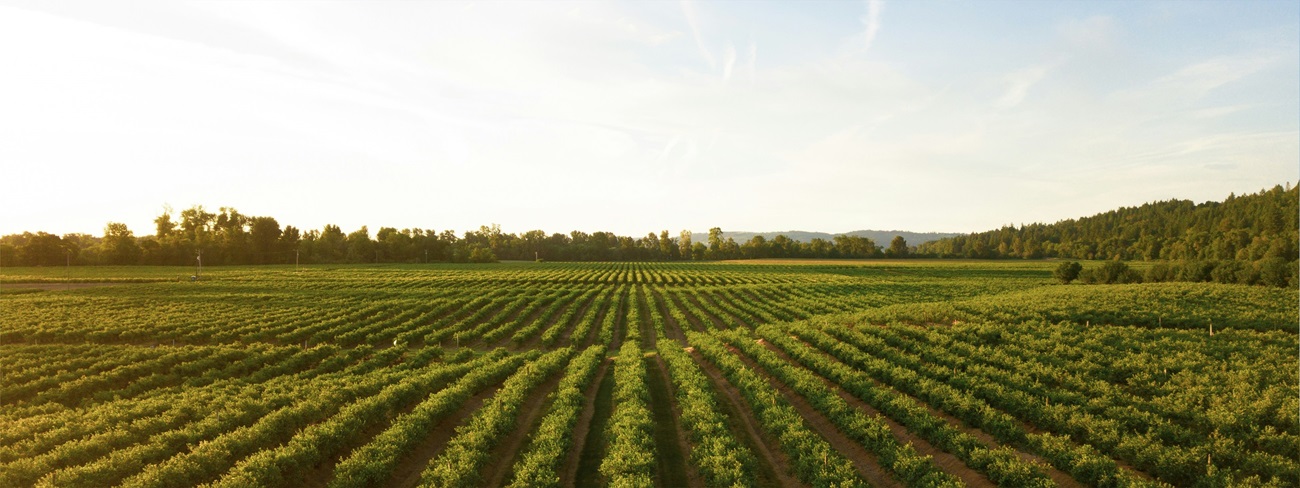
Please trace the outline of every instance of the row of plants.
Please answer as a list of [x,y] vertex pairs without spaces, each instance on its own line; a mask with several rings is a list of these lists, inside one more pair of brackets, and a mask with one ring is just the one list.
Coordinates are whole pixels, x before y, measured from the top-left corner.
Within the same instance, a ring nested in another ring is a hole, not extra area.
[[489,354],[501,357],[492,364],[474,369],[456,382],[430,395],[413,409],[394,418],[387,429],[377,435],[368,443],[352,451],[335,466],[334,477],[328,485],[332,487],[356,487],[373,486],[387,483],[398,463],[415,445],[422,441],[437,423],[463,406],[472,395],[503,379],[525,362],[535,359],[541,355],[541,351],[531,351],[515,355],[507,355],[500,349]]
[[[1243,479],[1256,476],[1266,480],[1271,477],[1300,478],[1300,464],[1288,456],[1253,450],[1231,436],[1228,426],[1231,422],[1222,422],[1222,433],[1214,432],[1201,436],[1165,418],[1132,407],[1113,405],[1119,400],[1109,397],[1090,399],[1079,398],[1054,403],[1042,392],[1037,392],[1030,381],[1009,376],[1003,371],[992,368],[970,368],[963,374],[952,374],[950,379],[942,379],[949,371],[933,367],[929,362],[963,361],[947,351],[926,350],[924,355],[912,356],[928,364],[920,367],[936,378],[972,392],[978,397],[1025,418],[1063,429],[1079,438],[1088,438],[1090,443],[1162,479],[1175,484],[1210,483],[1217,477],[1233,477]],[[898,357],[911,359],[904,350]],[[1142,347],[1140,341],[1132,341],[1133,347]],[[1215,408],[1211,404],[1210,415],[1216,415]],[[1212,364],[1213,360],[1208,358],[1201,363]],[[1201,464],[1200,459],[1213,460]]]
[[691,444],[690,460],[699,470],[708,486],[751,486],[755,484],[756,459],[751,450],[739,443],[728,429],[726,416],[720,411],[712,386],[689,354],[672,342],[665,341],[658,344],[657,352],[666,364],[670,379],[676,392],[676,400],[679,407],[681,424],[687,431]]
[[[869,416],[862,411],[853,407],[826,386],[822,379],[808,370],[792,364],[757,342],[750,334],[738,331],[722,334],[723,339],[738,349],[778,380],[788,386],[834,423],[839,430],[859,443],[878,458],[879,463],[895,477],[911,486],[962,486],[961,480],[940,470],[929,457],[920,455],[910,444],[900,444],[883,419],[878,416]],[[1007,482],[1013,480],[1002,480],[999,484],[1014,486],[1031,486],[1034,484]]]
[[[896,421],[934,446],[952,454],[974,469],[983,473],[996,484],[1012,486],[1049,486],[1053,484],[1041,466],[1020,459],[1014,449],[1005,446],[995,447],[928,411],[923,404],[897,392],[902,391],[913,395],[919,388],[899,388],[889,381],[884,381],[898,390],[877,386],[872,379],[889,366],[858,370],[830,358],[844,360],[844,352],[834,348],[824,349],[829,356],[820,353],[790,338],[787,334],[792,333],[807,341],[804,330],[795,329],[783,334],[778,330],[765,326],[760,333],[764,339],[779,347],[801,364],[826,377],[850,393]],[[952,401],[960,401],[960,395],[942,395],[948,391],[917,397],[941,409]],[[891,368],[888,373],[903,377],[907,372]]]
[[737,388],[766,433],[776,439],[793,465],[795,476],[803,482],[818,487],[831,486],[848,487],[869,485],[859,477],[851,463],[825,440],[809,428],[800,414],[761,376],[747,367],[716,338],[704,333],[691,332],[686,335],[690,344],[707,360],[717,366],[729,383]]
[[[610,486],[625,487],[652,487],[654,482],[655,449],[652,433],[654,420],[649,406],[650,394],[646,382],[646,366],[638,341],[633,336],[637,329],[629,319],[628,333],[614,362],[614,407],[608,425],[608,446],[599,470],[605,482]],[[630,307],[634,312],[637,307]]]
[[439,390],[451,381],[474,369],[488,366],[502,357],[505,353],[495,352],[468,362],[434,365],[385,387],[375,395],[363,398],[340,409],[337,414],[324,421],[304,428],[286,443],[274,448],[264,449],[238,463],[213,486],[232,487],[255,486],[284,486],[301,477],[309,470],[347,451],[366,430],[383,424],[425,396],[426,392]]
[[481,471],[488,460],[492,448],[506,435],[516,427],[518,412],[529,396],[545,381],[565,365],[572,355],[574,349],[565,347],[552,351],[524,365],[505,381],[497,393],[464,424],[456,428],[455,435],[439,455],[431,461],[421,475],[420,486],[444,488],[477,486],[482,484]]
[[551,399],[551,404],[520,458],[512,468],[513,477],[509,485],[514,488],[548,487],[552,488],[560,486],[560,467],[572,444],[572,432],[585,405],[585,392],[590,386],[605,356],[606,346],[593,344],[572,360]]

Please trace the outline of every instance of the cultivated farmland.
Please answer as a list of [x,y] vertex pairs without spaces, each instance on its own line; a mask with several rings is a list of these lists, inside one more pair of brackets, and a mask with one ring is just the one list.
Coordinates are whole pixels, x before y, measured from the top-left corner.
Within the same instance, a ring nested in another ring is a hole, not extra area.
[[1059,285],[1051,278],[1052,262],[773,262],[734,263],[535,263],[217,268],[191,283],[191,268],[8,268],[0,272],[0,486],[1042,486],[1155,486],[1296,485],[1300,479],[1300,406],[1297,289],[1190,283]]

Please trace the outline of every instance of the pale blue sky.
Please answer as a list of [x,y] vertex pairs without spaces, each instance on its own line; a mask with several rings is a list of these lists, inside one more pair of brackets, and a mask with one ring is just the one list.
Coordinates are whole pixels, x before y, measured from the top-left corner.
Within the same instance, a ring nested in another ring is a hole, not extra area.
[[507,231],[608,231],[637,236],[657,230],[848,230],[979,231],[1010,223],[1051,222],[1166,198],[1214,200],[1300,179],[1300,8],[1296,2],[876,2],[216,2],[0,2],[0,158],[6,183],[0,198],[0,234],[30,230],[99,233],[107,220],[126,222],[139,236],[152,233],[151,221],[164,207],[228,206],[310,230],[332,222],[349,231],[362,225],[464,230],[498,222]]

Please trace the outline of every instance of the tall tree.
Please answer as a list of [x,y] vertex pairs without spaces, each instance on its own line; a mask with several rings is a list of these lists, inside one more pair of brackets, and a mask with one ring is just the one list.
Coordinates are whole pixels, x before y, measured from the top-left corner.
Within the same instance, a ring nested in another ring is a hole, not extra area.
[[361,228],[347,235],[346,242],[346,256],[347,262],[357,263],[372,262],[376,262],[378,257],[375,251],[374,242],[370,239],[367,227],[363,225]]
[[659,239],[659,252],[663,259],[670,260],[674,260],[678,258],[679,254],[676,244],[672,239],[668,230],[664,229],[660,234]]
[[132,231],[124,223],[110,222],[104,228],[104,237],[102,241],[103,254],[109,264],[115,264],[122,265],[139,263],[141,255],[141,250],[137,243]]
[[21,262],[29,266],[58,266],[66,264],[70,259],[70,253],[59,236],[43,232],[38,232],[34,234],[24,234],[28,236],[26,244],[22,246],[20,252]]
[[895,258],[900,258],[907,257],[908,253],[908,246],[905,240],[902,236],[895,236],[891,241],[889,248],[886,252],[888,256]]
[[710,258],[715,259],[717,254],[721,252],[723,241],[722,237],[723,233],[720,227],[714,227],[709,229],[708,234],[708,249],[711,254]]
[[279,253],[279,248],[278,244],[282,233],[279,223],[273,217],[252,217],[249,221],[249,230],[248,241],[251,248],[252,263],[261,264],[283,262]]

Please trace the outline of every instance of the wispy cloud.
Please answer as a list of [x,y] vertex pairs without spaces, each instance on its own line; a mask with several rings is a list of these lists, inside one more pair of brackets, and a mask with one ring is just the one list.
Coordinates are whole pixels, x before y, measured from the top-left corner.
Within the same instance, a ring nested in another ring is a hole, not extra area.
[[1190,65],[1154,81],[1150,87],[1161,92],[1178,94],[1193,99],[1199,99],[1218,88],[1250,76],[1273,64],[1278,60],[1277,56],[1266,55],[1264,56],[1223,56],[1210,59]]
[[867,13],[861,20],[865,28],[865,40],[863,48],[864,53],[870,49],[879,30],[881,13],[883,6],[883,0],[867,0]]
[[999,109],[1008,109],[1019,105],[1025,98],[1031,87],[1041,81],[1053,66],[1049,64],[1029,67],[1012,73],[1006,77],[1008,85],[1004,93],[995,104]]
[[728,42],[725,50],[724,65],[722,74],[724,82],[730,80],[733,72],[733,69],[737,59],[737,52],[735,46],[730,42]]
[[682,0],[681,3],[683,13],[689,26],[698,49],[701,54],[708,63],[710,67],[716,69],[717,65],[716,61],[712,54],[705,45],[700,32],[699,24],[695,10],[691,0]]

